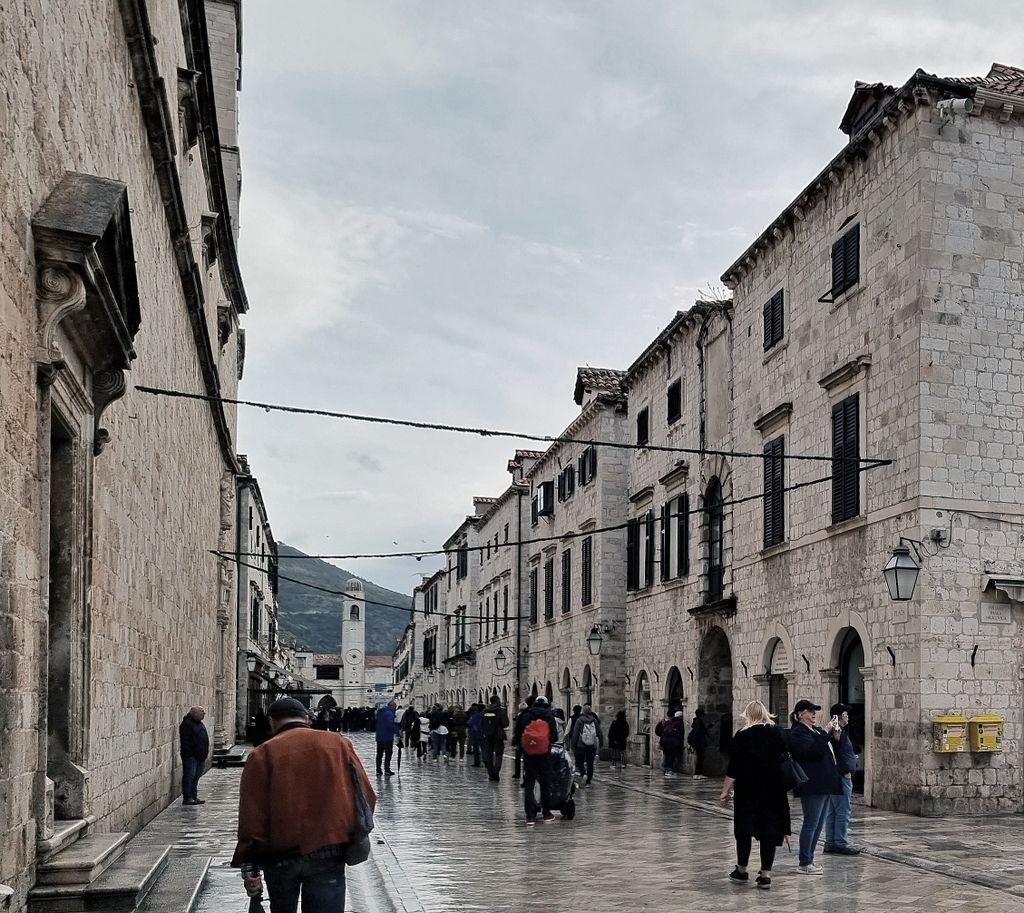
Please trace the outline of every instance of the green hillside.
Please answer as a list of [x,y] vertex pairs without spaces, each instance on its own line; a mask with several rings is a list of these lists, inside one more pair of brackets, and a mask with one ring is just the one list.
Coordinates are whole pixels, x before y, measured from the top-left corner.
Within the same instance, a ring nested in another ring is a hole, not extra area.
[[[322,653],[336,653],[340,651],[341,623],[341,597],[319,591],[282,579],[279,583],[279,630],[285,642],[294,642],[298,649]],[[366,631],[366,654],[391,656],[411,616],[412,597],[386,589],[357,577],[363,584],[367,600]],[[279,568],[282,575],[333,590],[343,590],[346,582],[356,576],[320,559],[286,560],[280,560]],[[278,548],[280,557],[305,554],[279,541]]]

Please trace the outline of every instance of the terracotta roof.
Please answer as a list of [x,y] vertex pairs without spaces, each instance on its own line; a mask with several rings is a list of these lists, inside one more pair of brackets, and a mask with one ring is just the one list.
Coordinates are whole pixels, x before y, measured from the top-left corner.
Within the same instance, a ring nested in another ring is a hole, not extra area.
[[343,665],[343,660],[341,654],[313,654],[313,666],[326,665]]
[[538,459],[543,456],[544,452],[542,451],[533,450],[517,449],[514,456],[514,460],[527,459]]
[[473,504],[491,504],[497,501],[497,497],[483,496],[473,496]]
[[586,366],[577,368],[577,376],[574,394],[574,400],[577,405],[582,405],[583,397],[586,390],[591,390],[618,395],[622,392],[622,382],[625,376],[625,372],[617,369],[599,368]]
[[956,77],[939,77],[947,81],[977,88],[983,88],[1009,95],[1024,97],[1024,69],[1008,65],[993,63],[988,74],[983,77],[978,76]]
[[392,657],[386,656],[366,656],[364,665],[368,668],[391,668],[393,664]]

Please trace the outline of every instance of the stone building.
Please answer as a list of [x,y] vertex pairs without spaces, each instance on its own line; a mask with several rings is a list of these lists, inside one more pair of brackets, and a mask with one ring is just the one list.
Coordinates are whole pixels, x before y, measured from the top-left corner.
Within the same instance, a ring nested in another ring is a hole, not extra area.
[[[225,180],[216,101],[237,91],[238,34],[230,40],[231,84],[222,86],[214,66],[217,49],[201,0],[169,4],[83,0],[71,12],[57,5],[20,4],[4,9],[0,56],[5,91],[0,110],[0,527],[0,795],[0,878],[11,910],[24,910],[31,886],[48,874],[51,859],[90,828],[111,845],[161,811],[178,793],[180,778],[176,725],[192,704],[203,704],[217,746],[230,745],[235,727],[235,572],[207,550],[235,548],[235,415],[219,403],[176,400],[143,394],[136,384],[234,397],[242,366],[239,321],[247,306],[236,258],[231,209],[238,188]],[[68,902],[81,903],[87,884],[64,886]]]
[[[448,572],[443,568],[422,580],[413,591],[413,612],[410,637],[413,643],[410,648],[413,658],[410,666],[405,692],[406,698],[421,707],[427,702],[432,703],[438,699],[438,664],[443,655],[444,646],[441,640],[446,603],[444,596],[447,584]],[[441,641],[441,653],[439,654],[439,641]]]
[[[567,720],[574,704],[591,704],[607,725],[620,708],[624,671],[621,646],[625,619],[624,531],[620,528],[625,512],[628,450],[576,441],[627,443],[626,407],[621,370],[578,368],[574,396],[581,412],[558,437],[570,440],[553,443],[531,467],[525,477],[530,486],[530,543],[527,549],[527,612],[530,626],[528,671],[531,693],[544,694],[553,705],[563,707]],[[596,626],[600,652],[592,655],[587,638]]]
[[247,458],[240,454],[238,458],[242,472],[237,478],[238,577],[237,594],[237,678],[235,736],[240,740],[251,740],[252,734],[248,727],[259,709],[266,711],[274,698],[276,678],[285,672],[284,652],[278,636],[277,574],[278,570],[277,545],[272,533],[258,480],[250,472]]

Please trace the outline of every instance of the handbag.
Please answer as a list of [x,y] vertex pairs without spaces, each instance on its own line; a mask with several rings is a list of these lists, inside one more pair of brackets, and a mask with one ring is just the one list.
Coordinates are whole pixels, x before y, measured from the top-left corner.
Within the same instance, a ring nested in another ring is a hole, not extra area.
[[788,753],[780,763],[780,775],[787,791],[794,791],[809,780],[809,778],[799,763],[795,761]]
[[363,788],[363,783],[355,764],[350,762],[349,767],[352,784],[355,818],[355,828],[352,834],[352,838],[346,846],[343,856],[346,865],[357,865],[366,861],[370,853],[369,833],[374,829],[373,814]]

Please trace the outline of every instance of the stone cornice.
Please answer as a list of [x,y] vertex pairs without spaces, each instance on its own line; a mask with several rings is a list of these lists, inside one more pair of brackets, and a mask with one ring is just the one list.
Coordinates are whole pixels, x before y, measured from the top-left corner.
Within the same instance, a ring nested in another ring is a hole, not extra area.
[[754,421],[753,426],[758,431],[765,437],[782,425],[788,422],[793,410],[793,404],[790,402],[784,402],[764,414]]
[[652,485],[648,485],[632,493],[628,494],[628,499],[632,504],[636,505],[653,498],[654,488]]
[[606,408],[624,409],[626,400],[624,396],[604,393],[600,393],[582,408],[579,414],[563,431],[559,436],[559,440],[554,441],[537,461],[524,475],[524,479],[534,479],[563,446],[574,446],[560,439],[565,438],[575,438],[579,432],[597,415]]
[[930,89],[958,97],[970,97],[976,93],[973,87],[929,75],[919,70],[909,79],[858,133],[852,136],[847,144],[739,257],[721,276],[721,281],[730,289],[735,288],[742,279],[755,265],[758,259],[780,241],[792,235],[795,224],[803,220],[810,208],[840,185],[859,162],[868,158],[887,133],[893,131],[901,121],[919,106],[931,104]]
[[[121,15],[129,50],[136,89],[169,231],[172,251],[178,271],[197,351],[197,355],[207,396],[217,398],[221,396],[219,376],[205,314],[205,302],[201,272],[194,258],[189,225],[180,181],[175,162],[175,126],[167,105],[164,81],[159,72],[146,0],[120,0]],[[225,466],[237,474],[239,469],[224,407],[219,399],[210,399],[209,404]],[[233,258],[234,245],[229,231],[228,243]],[[219,152],[215,161],[219,164]]]
[[688,477],[689,463],[683,460],[679,460],[673,468],[659,478],[658,481],[663,487],[668,487],[679,481],[686,481]]
[[850,360],[825,375],[819,379],[819,385],[826,390],[831,390],[845,383],[870,367],[872,359],[870,354],[865,353]]

